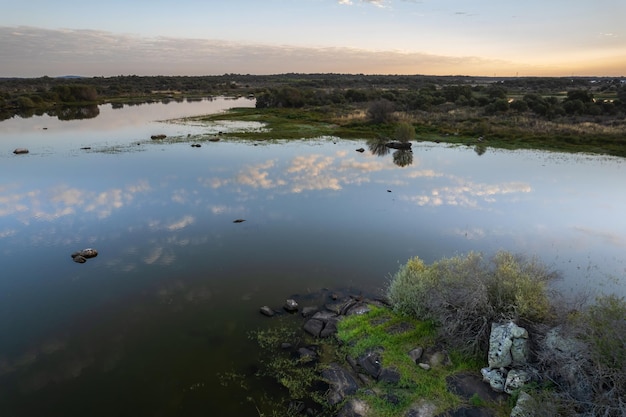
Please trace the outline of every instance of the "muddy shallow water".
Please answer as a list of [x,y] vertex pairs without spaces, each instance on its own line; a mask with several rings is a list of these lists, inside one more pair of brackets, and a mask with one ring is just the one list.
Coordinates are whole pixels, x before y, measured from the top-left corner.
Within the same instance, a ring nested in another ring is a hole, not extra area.
[[[257,310],[264,304],[280,306],[287,296],[337,287],[376,292],[383,290],[397,266],[416,254],[428,261],[473,250],[491,254],[500,249],[538,257],[564,275],[559,287],[566,292],[594,291],[624,294],[626,230],[625,164],[623,158],[524,151],[487,151],[481,155],[472,148],[415,142],[410,156],[391,153],[381,156],[373,155],[365,141],[345,141],[334,138],[270,143],[202,140],[234,126],[157,122],[163,120],[212,112],[253,102],[216,99],[212,101],[141,105],[116,109],[104,106],[94,119],[62,121],[46,116],[0,122],[0,343],[0,408],[12,415],[256,415],[249,398],[259,396],[268,386],[254,377],[256,347],[249,339],[249,331],[269,323]],[[73,263],[70,253],[89,247],[97,248],[99,255],[83,264]],[[148,139],[159,132],[178,139],[173,143]],[[226,375],[247,375],[247,381],[224,381]],[[28,155],[12,155],[17,146],[29,148]]]

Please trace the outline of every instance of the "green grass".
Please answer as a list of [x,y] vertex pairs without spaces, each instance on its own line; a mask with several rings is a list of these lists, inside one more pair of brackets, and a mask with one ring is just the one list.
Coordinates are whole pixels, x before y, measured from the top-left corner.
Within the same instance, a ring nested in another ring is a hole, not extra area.
[[[383,417],[402,416],[409,407],[425,399],[434,403],[441,412],[459,407],[464,401],[447,390],[446,378],[459,372],[470,370],[478,372],[481,366],[480,361],[457,352],[449,352],[452,364],[447,366],[438,366],[426,371],[415,364],[408,355],[409,351],[419,346],[426,348],[435,344],[436,329],[431,322],[421,321],[397,314],[388,309],[372,306],[372,311],[364,315],[347,316],[339,324],[337,337],[341,342],[343,353],[355,358],[375,348],[382,348],[382,366],[396,368],[401,376],[399,384],[395,387],[376,386],[375,390],[392,393],[398,399],[397,404],[393,404],[378,395],[374,397],[365,393],[356,394],[368,403],[374,415]],[[390,331],[400,324],[411,327],[408,331],[397,333]],[[494,404],[493,409],[499,408]]]
[[[573,153],[582,152],[626,157],[626,136],[624,127],[603,125],[590,122],[554,122],[523,115],[503,115],[483,116],[476,110],[460,110],[448,113],[430,113],[417,116],[405,115],[399,124],[410,122],[416,130],[416,140],[474,146],[479,143],[483,146],[504,149],[533,149]],[[236,108],[228,112],[196,118],[196,120],[214,121],[225,120],[255,121],[264,123],[267,129],[260,131],[224,133],[224,137],[258,140],[287,139],[306,139],[327,136],[332,136],[347,139],[370,139],[382,137],[393,138],[399,123],[376,124],[367,120],[357,109],[337,107],[308,107],[299,109],[287,108],[258,109],[254,108]]]

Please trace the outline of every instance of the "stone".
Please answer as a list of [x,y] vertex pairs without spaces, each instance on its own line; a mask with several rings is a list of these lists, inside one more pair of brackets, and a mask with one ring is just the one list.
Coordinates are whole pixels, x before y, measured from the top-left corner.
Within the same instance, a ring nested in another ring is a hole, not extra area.
[[529,409],[533,401],[532,397],[524,391],[520,391],[519,395],[515,405],[511,411],[510,417],[525,417],[535,415]]
[[29,152],[29,150],[25,148],[17,148],[12,152],[17,155],[20,154],[28,154]]
[[328,368],[324,369],[322,372],[322,377],[330,386],[327,396],[328,403],[332,406],[340,403],[347,397],[356,393],[358,389],[358,384],[356,380],[346,369],[335,363],[331,363]]
[[429,364],[425,363],[419,363],[418,365],[421,369],[426,370],[430,370],[431,368],[431,366]]
[[301,311],[302,316],[306,318],[306,317],[310,317],[319,311],[319,309],[318,307],[310,306],[306,306],[308,307],[303,307]]
[[394,368],[383,368],[380,373],[378,377],[378,381],[393,385],[397,385],[400,381],[400,374],[398,370]]
[[505,369],[498,369],[482,368],[481,372],[484,382],[488,382],[490,386],[494,391],[499,392],[504,392],[504,388],[506,383],[506,379],[507,373]]
[[386,147],[394,149],[411,149],[412,145],[410,142],[388,142],[390,143],[386,143]]
[[369,415],[369,408],[368,404],[364,401],[356,398],[351,398],[353,399],[348,400],[344,406],[340,410],[337,415],[337,417],[365,417]]
[[295,300],[291,299],[287,299],[283,307],[285,310],[292,313],[298,311],[299,306],[297,302]]
[[366,150],[364,148],[359,148],[355,150],[358,152],[362,153]]
[[79,263],[84,263],[88,260],[82,256],[74,256],[73,258],[74,262]]
[[422,400],[420,403],[412,405],[405,415],[405,417],[434,417],[437,409],[436,405]]
[[75,261],[77,257],[81,257],[85,259],[87,259],[95,257],[99,254],[98,253],[95,249],[89,248],[78,251],[77,251],[71,254],[71,257],[75,259]]
[[352,307],[346,311],[346,316],[360,316],[368,313],[373,310],[368,305],[362,304],[360,304],[353,307]]
[[523,387],[527,383],[531,380],[529,373],[523,370],[511,369],[507,374],[504,388],[504,392],[511,394],[515,391]]
[[488,364],[491,369],[507,367],[511,366],[514,361],[512,350],[515,352],[515,366],[524,365],[527,360],[528,349],[527,344],[528,334],[526,330],[518,326],[512,322],[504,324],[493,323],[490,335],[488,357]]
[[381,352],[378,350],[374,350],[364,354],[357,358],[357,362],[361,368],[365,371],[365,373],[374,378],[378,379],[382,368],[381,361]]
[[417,347],[408,352],[409,357],[416,363],[420,359],[423,354],[424,350],[422,347]]
[[320,333],[320,337],[323,338],[327,338],[332,336],[337,333],[337,320],[335,319],[333,320],[329,320],[325,325],[323,329]]
[[151,135],[151,139],[154,140],[158,140],[167,138],[165,134],[157,134],[155,135]]
[[273,309],[272,309],[268,306],[262,306],[260,309],[260,313],[268,317],[271,317],[275,315],[275,313]]
[[309,348],[305,347],[300,347],[297,352],[300,360],[304,363],[308,363],[316,360],[318,356],[316,352],[313,350]]
[[321,332],[326,324],[322,321],[314,318],[311,318],[304,323],[303,328],[306,332],[315,337],[319,337]]

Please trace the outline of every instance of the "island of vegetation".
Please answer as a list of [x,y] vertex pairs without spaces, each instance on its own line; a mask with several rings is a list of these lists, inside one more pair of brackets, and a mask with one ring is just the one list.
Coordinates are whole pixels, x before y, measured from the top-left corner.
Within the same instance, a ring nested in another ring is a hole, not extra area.
[[[256,99],[256,109],[237,109],[225,114],[207,116],[206,120],[227,119],[261,121],[269,129],[245,133],[231,133],[232,137],[251,138],[255,140],[305,138],[328,136],[377,140],[414,140],[456,143],[475,147],[477,153],[482,155],[487,147],[511,149],[537,149],[570,152],[582,152],[626,156],[626,78],[572,77],[553,78],[531,77],[494,77],[319,74],[246,75],[225,74],[218,76],[186,77],[157,76],[153,77],[131,76],[108,77],[10,78],[0,79],[0,121],[17,115],[24,117],[46,113],[63,119],[98,116],[98,104],[109,103],[116,106],[146,102],[195,100],[218,95],[250,97]],[[401,124],[413,127],[409,133]]]
[[601,295],[592,300],[588,297],[566,298],[554,288],[553,282],[560,277],[539,261],[501,251],[489,259],[478,253],[472,252],[426,264],[418,257],[412,258],[393,275],[384,295],[366,297],[362,295],[338,296],[336,292],[328,293],[322,306],[299,305],[295,299],[289,299],[284,307],[291,315],[265,306],[262,313],[274,317],[273,324],[250,335],[261,347],[261,366],[256,376],[274,379],[284,390],[283,400],[248,397],[260,416],[422,417],[467,416],[491,417],[624,416],[626,412],[626,300],[614,295]]

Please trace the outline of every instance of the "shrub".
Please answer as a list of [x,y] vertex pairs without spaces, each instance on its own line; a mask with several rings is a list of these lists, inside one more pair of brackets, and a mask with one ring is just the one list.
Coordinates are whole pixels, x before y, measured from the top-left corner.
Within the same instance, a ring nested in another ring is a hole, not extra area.
[[492,322],[509,320],[536,323],[548,321],[552,314],[547,283],[556,278],[556,274],[550,272],[540,263],[532,259],[526,259],[507,252],[499,252],[491,260],[485,260],[481,254],[471,252],[464,257],[458,256],[437,261],[428,266],[418,257],[410,259],[393,277],[388,289],[388,295],[396,311],[427,320],[433,320],[439,325],[441,337],[452,346],[474,353],[486,351]]
[[368,108],[367,113],[370,119],[375,123],[387,123],[394,120],[394,106],[392,102],[388,100],[384,99],[380,99],[371,103]]
[[405,122],[400,122],[396,127],[394,134],[395,139],[401,142],[408,142],[415,139],[415,129],[411,123]]

